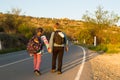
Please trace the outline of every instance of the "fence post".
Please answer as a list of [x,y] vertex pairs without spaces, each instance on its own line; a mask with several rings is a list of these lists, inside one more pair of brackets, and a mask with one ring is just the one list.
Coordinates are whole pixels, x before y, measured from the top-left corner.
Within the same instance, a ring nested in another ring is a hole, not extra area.
[[86,40],[84,38],[83,43],[86,44]]
[[0,39],[0,50],[2,50],[2,43]]
[[94,36],[94,46],[96,46],[97,45],[96,40],[96,36]]

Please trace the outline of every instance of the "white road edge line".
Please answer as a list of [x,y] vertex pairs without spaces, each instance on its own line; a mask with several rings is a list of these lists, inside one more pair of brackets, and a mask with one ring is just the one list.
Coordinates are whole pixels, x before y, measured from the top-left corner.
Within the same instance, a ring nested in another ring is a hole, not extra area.
[[83,58],[82,63],[77,74],[75,78],[75,80],[80,80],[81,75],[84,67],[86,55],[85,49],[83,47],[79,46],[81,48],[82,48],[84,54]]
[[[23,62],[27,60],[32,59],[32,57],[28,57],[30,58],[27,58],[20,60],[10,63],[3,65],[0,66],[0,68],[12,65],[18,63]],[[48,53],[46,52],[43,54],[46,55]]]

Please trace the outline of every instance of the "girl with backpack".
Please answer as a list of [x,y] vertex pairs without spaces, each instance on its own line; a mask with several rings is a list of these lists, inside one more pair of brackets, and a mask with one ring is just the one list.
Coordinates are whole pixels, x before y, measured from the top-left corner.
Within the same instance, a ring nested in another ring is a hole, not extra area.
[[49,53],[51,52],[51,49],[50,49],[48,41],[45,36],[42,36],[43,32],[43,29],[42,28],[38,28],[36,31],[36,33],[29,41],[27,46],[27,50],[31,57],[32,56],[33,56],[34,68],[34,73],[37,75],[41,75],[40,71],[41,59],[42,55],[43,51],[42,53],[43,49],[42,51],[43,47],[43,42],[45,44]]

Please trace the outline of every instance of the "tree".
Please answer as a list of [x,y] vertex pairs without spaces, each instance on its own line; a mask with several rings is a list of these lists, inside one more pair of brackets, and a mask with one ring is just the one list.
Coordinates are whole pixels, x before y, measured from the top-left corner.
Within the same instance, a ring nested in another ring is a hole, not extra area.
[[11,34],[15,33],[14,34],[17,32],[18,26],[22,24],[24,21],[21,19],[23,18],[18,15],[21,13],[21,9],[17,8],[12,8],[11,11],[8,11],[7,14],[4,15],[5,19],[3,21],[4,25],[3,23],[3,27],[6,33],[13,33]]
[[[119,21],[120,17],[119,15],[118,17],[118,14],[113,13],[115,12],[110,12],[106,10],[102,10],[104,9],[100,6],[96,8],[98,9],[93,13],[91,13],[87,11],[83,16],[84,17],[82,17],[85,22],[84,23],[85,28],[88,29],[89,33],[92,37],[96,36],[97,38],[97,44],[107,44],[111,42],[109,41],[114,41],[115,43],[115,40],[111,40],[111,38],[114,38],[110,36],[113,35],[112,31],[111,30],[109,34],[107,34],[109,30],[111,27],[112,26],[113,26]],[[89,39],[91,39],[90,37]],[[115,37],[114,39],[116,39]]]
[[18,8],[12,8],[11,11],[7,11],[8,14],[19,15],[20,15],[20,14],[22,10]]
[[98,8],[97,6],[97,10],[94,12],[94,14],[87,11],[86,12],[83,16],[82,18],[85,22],[93,24],[95,24],[99,27],[112,26],[114,25],[119,21],[120,17],[120,16],[117,15],[119,14],[116,14],[113,12],[110,13],[110,12],[102,9],[104,8],[100,6]]
[[87,29],[83,29],[81,30],[80,30],[78,35],[78,39],[81,44],[93,44],[93,38],[90,31]]

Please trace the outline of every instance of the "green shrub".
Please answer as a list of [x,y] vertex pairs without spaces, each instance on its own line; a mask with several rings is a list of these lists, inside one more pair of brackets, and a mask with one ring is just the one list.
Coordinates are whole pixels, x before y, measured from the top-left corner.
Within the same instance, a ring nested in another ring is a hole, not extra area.
[[83,29],[85,30],[82,30],[79,32],[78,39],[81,44],[93,44],[93,38],[89,30],[87,29]]
[[[12,35],[12,34],[5,34],[5,33],[2,33],[0,34],[0,39],[2,43],[2,48],[3,50],[10,49],[10,48],[19,48],[26,45],[26,42],[25,42],[27,39],[23,37],[23,38],[19,36],[16,35]],[[23,39],[24,38],[24,39]]]
[[22,24],[18,27],[18,32],[19,30],[20,34],[26,35],[24,36],[29,39],[31,36],[32,38],[33,32],[34,34],[35,28],[34,27],[30,27],[26,24]]
[[4,28],[0,26],[0,32],[4,32]]

